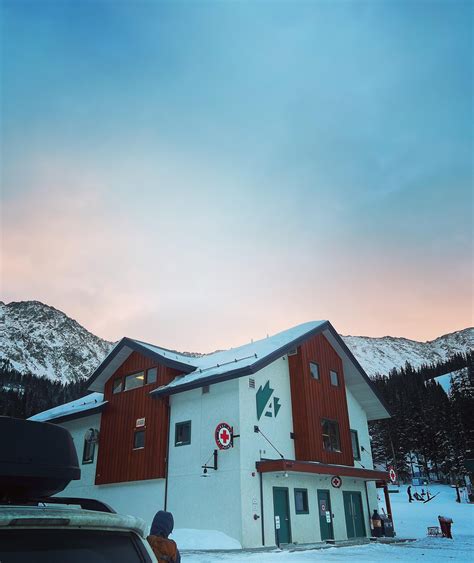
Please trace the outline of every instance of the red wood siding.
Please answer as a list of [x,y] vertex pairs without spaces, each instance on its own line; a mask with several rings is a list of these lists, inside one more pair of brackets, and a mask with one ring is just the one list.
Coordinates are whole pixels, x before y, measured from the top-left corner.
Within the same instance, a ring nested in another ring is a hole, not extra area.
[[[168,399],[154,399],[148,395],[151,390],[172,380],[179,372],[161,365],[133,351],[129,357],[106,383],[104,395],[108,403],[102,414],[95,484],[99,485],[104,484],[165,477],[165,462],[167,451],[168,423]],[[154,367],[158,370],[157,382],[137,388],[113,394],[112,389],[114,379]],[[146,418],[144,449],[133,450],[133,445],[136,422],[139,418]]]
[[[319,334],[311,338],[299,347],[297,355],[289,357],[290,381],[292,400],[293,421],[295,438],[295,455],[297,460],[306,461],[317,461],[331,464],[354,465],[352,451],[343,369],[341,360],[324,335]],[[341,452],[330,452],[323,449],[321,418],[336,420],[339,425]],[[319,366],[320,379],[316,380],[311,377],[309,364],[310,360],[316,362]],[[337,371],[339,379],[339,387],[330,384],[330,370]]]

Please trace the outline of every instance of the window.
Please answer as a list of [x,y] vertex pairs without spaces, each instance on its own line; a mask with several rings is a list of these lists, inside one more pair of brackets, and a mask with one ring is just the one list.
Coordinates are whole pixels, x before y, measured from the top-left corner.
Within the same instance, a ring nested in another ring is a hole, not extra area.
[[180,446],[187,445],[191,443],[191,421],[186,421],[184,422],[176,423],[175,430],[175,446]]
[[295,499],[295,510],[296,514],[309,514],[308,499],[308,494],[307,489],[294,489]]
[[314,362],[310,362],[309,365],[310,365],[310,369],[311,377],[314,379],[319,380],[320,378],[319,370],[319,366],[318,364]]
[[120,393],[122,390],[122,379],[120,378],[118,378],[114,380],[113,385],[113,394]]
[[336,387],[339,386],[338,372],[331,370],[330,373],[330,379],[331,385],[336,386]]
[[143,449],[145,446],[145,430],[138,430],[134,432],[134,440],[133,449]]
[[125,384],[124,389],[125,391],[133,389],[144,385],[144,371],[137,373],[125,377]]
[[93,440],[90,429],[86,434],[84,441],[83,453],[82,462],[84,464],[88,464],[93,463],[94,459],[95,447],[95,440]]
[[358,435],[357,431],[353,430],[351,430],[351,439],[353,456],[354,460],[360,460],[361,458],[360,453],[360,449],[359,444]]
[[147,370],[147,384],[155,383],[157,380],[157,368],[152,368]]
[[323,419],[322,422],[323,448],[327,451],[340,451],[340,442],[338,422],[325,419]]

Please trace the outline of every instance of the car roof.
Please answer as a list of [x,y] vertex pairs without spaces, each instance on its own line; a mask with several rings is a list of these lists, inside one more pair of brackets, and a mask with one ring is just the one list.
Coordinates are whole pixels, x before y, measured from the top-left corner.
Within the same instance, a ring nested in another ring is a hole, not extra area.
[[69,529],[79,527],[89,529],[99,529],[105,531],[115,531],[134,532],[143,538],[146,533],[146,525],[144,521],[133,516],[79,509],[68,507],[62,508],[55,505],[54,507],[46,505],[42,506],[26,506],[0,505],[0,530],[11,526],[16,529],[23,528],[58,528]]

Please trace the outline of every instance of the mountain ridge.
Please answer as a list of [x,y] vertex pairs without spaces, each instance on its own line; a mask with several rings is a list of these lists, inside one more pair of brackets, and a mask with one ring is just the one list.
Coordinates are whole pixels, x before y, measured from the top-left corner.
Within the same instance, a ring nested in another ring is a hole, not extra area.
[[[29,301],[14,301],[6,304],[0,300],[1,342],[0,361],[9,361],[16,370],[57,381],[67,382],[83,380],[89,377],[114,344],[93,334],[79,323],[60,310],[36,300]],[[386,336],[380,337],[354,336],[350,335],[342,337],[364,369],[372,377],[377,374],[387,374],[391,369],[403,366],[407,361],[415,367],[447,359],[453,355],[474,348],[474,327],[469,327],[423,342],[401,337]],[[186,353],[190,355],[203,355],[196,353]]]

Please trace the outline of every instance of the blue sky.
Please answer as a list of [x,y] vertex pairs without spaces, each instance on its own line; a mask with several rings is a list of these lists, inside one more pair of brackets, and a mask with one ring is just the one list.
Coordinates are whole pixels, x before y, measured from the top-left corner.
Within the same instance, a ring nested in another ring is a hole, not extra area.
[[7,301],[36,298],[62,309],[101,336],[114,339],[126,334],[181,348],[207,349],[239,343],[310,319],[329,318],[342,333],[393,334],[425,339],[472,324],[473,251],[472,6],[469,2],[91,2],[20,2],[3,1],[2,83],[3,233],[3,292]]

